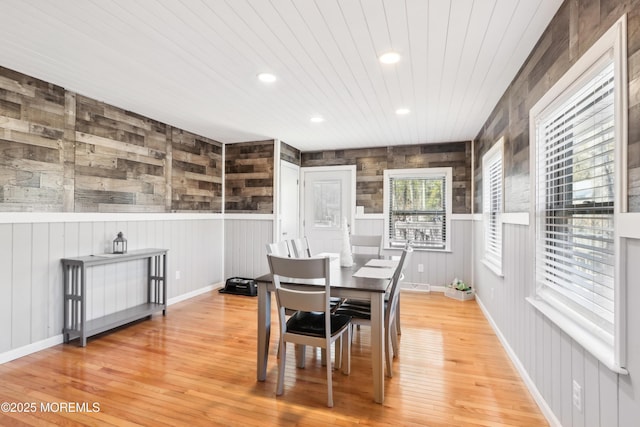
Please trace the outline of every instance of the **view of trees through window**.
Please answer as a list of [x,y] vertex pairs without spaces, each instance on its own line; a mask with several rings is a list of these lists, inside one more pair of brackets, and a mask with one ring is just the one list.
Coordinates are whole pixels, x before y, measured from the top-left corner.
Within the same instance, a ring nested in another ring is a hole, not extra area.
[[444,248],[446,236],[445,218],[446,214],[445,195],[445,181],[444,176],[429,178],[391,178],[391,186],[390,211],[391,215],[390,228],[390,243],[393,248],[403,246],[408,241],[412,241],[414,247],[433,248]]

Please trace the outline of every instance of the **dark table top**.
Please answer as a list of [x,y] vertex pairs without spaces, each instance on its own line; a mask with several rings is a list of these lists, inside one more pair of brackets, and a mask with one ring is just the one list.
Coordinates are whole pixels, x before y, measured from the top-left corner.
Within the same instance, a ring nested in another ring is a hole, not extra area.
[[[390,283],[390,279],[382,279],[358,277],[353,277],[353,274],[357,272],[359,268],[365,265],[371,258],[371,256],[354,255],[354,265],[350,267],[339,267],[339,260],[332,261],[331,276],[331,288],[343,288],[352,290],[384,293]],[[309,285],[314,286],[321,285],[322,281],[304,280],[281,280],[281,283],[301,285]],[[268,285],[272,283],[272,275],[268,273],[255,278],[258,286],[264,285]]]

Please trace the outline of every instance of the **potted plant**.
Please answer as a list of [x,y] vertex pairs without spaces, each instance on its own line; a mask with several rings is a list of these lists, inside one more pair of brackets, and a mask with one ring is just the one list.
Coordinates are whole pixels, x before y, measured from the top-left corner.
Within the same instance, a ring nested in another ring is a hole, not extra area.
[[462,301],[474,299],[475,292],[471,286],[467,284],[463,281],[457,278],[455,278],[450,284],[446,286],[445,293],[446,296]]

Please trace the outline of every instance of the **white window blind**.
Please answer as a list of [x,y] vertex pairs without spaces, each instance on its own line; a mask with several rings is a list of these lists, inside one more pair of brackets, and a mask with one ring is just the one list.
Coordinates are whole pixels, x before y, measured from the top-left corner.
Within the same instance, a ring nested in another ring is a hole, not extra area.
[[502,222],[503,200],[503,173],[502,138],[483,158],[483,205],[485,240],[485,249],[484,260],[495,270],[500,273],[502,269]]
[[615,147],[614,116],[614,65],[610,63],[593,72],[593,77],[564,101],[541,115],[536,123],[537,155],[536,213],[538,222],[536,241],[536,278],[543,297],[568,308],[584,319],[587,328],[602,330],[609,343],[613,344],[615,318],[614,281],[615,248],[614,229],[614,151]]
[[395,170],[385,171],[385,246],[391,248],[401,248],[410,241],[415,249],[447,249],[448,243],[448,226],[451,213],[451,168],[446,168],[435,169]]

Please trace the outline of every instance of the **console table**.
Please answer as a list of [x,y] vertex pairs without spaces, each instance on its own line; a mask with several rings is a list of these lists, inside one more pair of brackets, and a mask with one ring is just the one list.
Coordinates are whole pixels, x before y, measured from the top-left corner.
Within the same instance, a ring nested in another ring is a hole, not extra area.
[[[87,337],[98,334],[125,324],[150,316],[154,313],[161,311],[166,315],[167,301],[167,285],[166,280],[167,274],[167,249],[142,249],[130,251],[125,254],[103,254],[61,259],[63,270],[64,322],[63,334],[65,343],[79,337],[82,348],[86,346]],[[86,268],[101,265],[118,263],[146,258],[147,262],[147,303],[125,309],[105,316],[87,321],[86,316]]]

